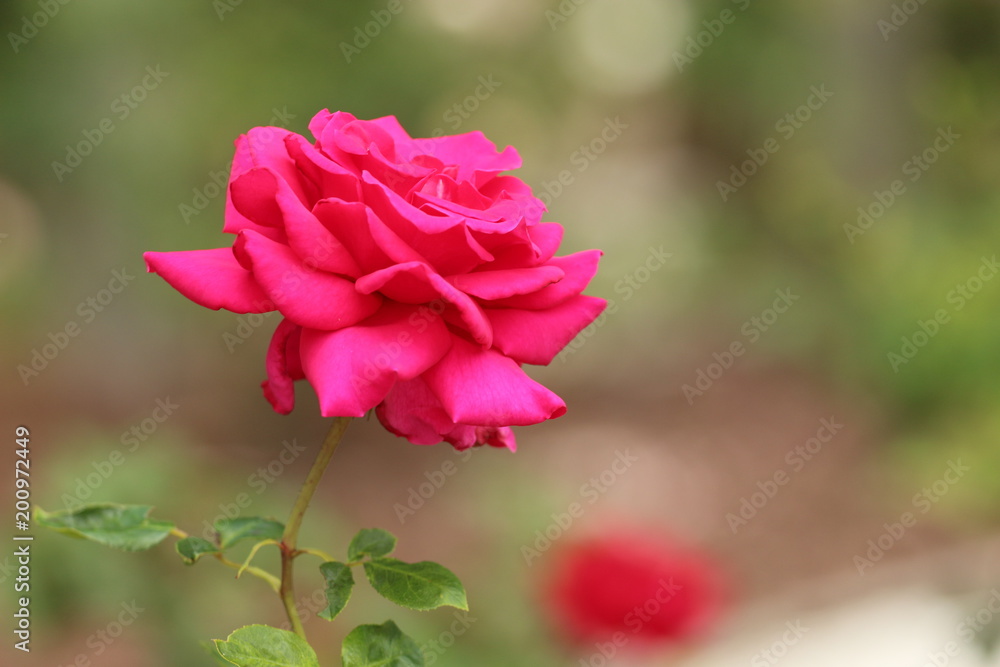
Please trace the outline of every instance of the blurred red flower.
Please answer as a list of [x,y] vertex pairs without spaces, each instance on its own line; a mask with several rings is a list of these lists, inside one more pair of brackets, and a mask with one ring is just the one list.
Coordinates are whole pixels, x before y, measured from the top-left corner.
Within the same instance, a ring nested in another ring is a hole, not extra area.
[[577,645],[596,645],[607,655],[609,646],[616,652],[627,644],[633,647],[682,642],[704,634],[719,617],[726,597],[723,574],[706,555],[645,534],[635,533],[618,533],[585,539],[553,552],[551,581],[546,594],[553,621],[564,638]]

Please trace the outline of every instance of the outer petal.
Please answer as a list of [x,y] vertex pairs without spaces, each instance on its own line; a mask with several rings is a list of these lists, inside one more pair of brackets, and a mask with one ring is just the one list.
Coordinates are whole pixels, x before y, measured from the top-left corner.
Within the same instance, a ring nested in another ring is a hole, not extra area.
[[414,307],[388,303],[374,316],[354,326],[331,332],[304,329],[301,346],[301,356],[305,375],[317,391],[323,416],[361,416],[381,402],[397,380],[412,380],[439,361],[450,349],[453,337],[439,317],[429,322],[421,318],[419,326],[413,323],[418,310]]
[[563,237],[564,229],[562,225],[558,223],[543,223],[529,227],[529,234],[536,252],[535,257],[535,262],[546,262],[554,256],[558,249]]
[[475,172],[486,172],[491,175],[500,172],[519,168],[523,162],[514,147],[507,146],[502,152],[497,152],[496,145],[480,131],[457,135],[448,135],[435,138],[415,139],[414,143],[428,154],[437,158],[445,164],[457,166],[457,180],[474,180]]
[[445,434],[457,427],[448,416],[435,395],[421,378],[416,378],[410,381],[399,382],[393,387],[384,400],[376,409],[376,415],[386,429],[398,436],[407,438],[410,442],[420,445],[430,445],[442,442]]
[[313,185],[303,180],[285,145],[285,138],[298,135],[277,127],[256,127],[237,139],[230,179],[228,199],[239,216],[226,221],[225,232],[235,233],[241,230],[241,218],[249,220],[257,225],[280,227],[280,218],[275,218],[276,207],[272,202],[278,180],[283,180],[304,203],[314,200],[317,194]]
[[387,430],[418,445],[430,445],[445,441],[460,451],[485,443],[494,447],[504,447],[516,452],[516,439],[510,427],[490,427],[456,424],[448,417],[436,396],[421,378],[397,383],[376,410],[376,415]]
[[448,415],[455,423],[494,426],[527,425],[562,416],[566,410],[564,402],[555,394],[527,376],[517,363],[495,350],[482,350],[460,338],[456,338],[450,352],[441,361],[422,376],[428,386],[437,396]]
[[242,249],[251,263],[253,274],[261,288],[274,302],[280,312],[293,322],[307,328],[326,330],[334,330],[350,326],[372,315],[379,307],[381,300],[378,296],[357,293],[352,282],[338,276],[311,269],[287,246],[275,242],[250,230],[241,233],[238,244],[242,241]]
[[478,442],[494,447],[501,448],[506,448],[513,452],[517,450],[517,445],[516,438],[511,428],[507,427],[481,427],[476,427],[477,432],[476,437]]
[[547,262],[553,257],[561,242],[564,230],[561,224],[555,223],[542,223],[535,225],[527,226],[526,231],[527,239],[523,242],[510,245],[495,253],[496,260],[483,268],[495,269],[512,268],[528,266],[536,266]]
[[530,268],[482,271],[452,276],[446,279],[458,289],[474,297],[485,300],[494,300],[522,294],[530,294],[561,280],[565,274],[561,269],[555,266],[542,266]]
[[234,206],[239,213],[257,225],[281,228],[282,224],[281,212],[275,200],[275,195],[278,188],[278,178],[270,169],[255,167],[233,179],[230,185],[230,195]]
[[282,414],[289,414],[294,407],[295,396],[294,389],[294,381],[304,377],[299,356],[299,350],[302,328],[284,318],[274,332],[267,352],[266,367],[268,378],[262,384],[264,395],[276,411]]
[[463,451],[471,447],[484,444],[499,448],[506,448],[513,452],[517,449],[516,439],[511,428],[507,427],[492,427],[461,425],[456,425],[452,431],[444,435],[444,439],[458,450]]
[[[408,133],[395,116],[391,115],[369,120],[369,123],[376,125],[389,134],[393,139],[397,152],[402,147],[408,147],[407,145],[413,141]],[[405,155],[406,159],[410,159],[411,155]]]
[[227,187],[223,232],[226,233],[237,234],[241,231],[248,229],[256,231],[278,242],[284,242],[286,239],[284,230],[280,228],[259,225],[242,214],[233,204],[231,191]]
[[480,343],[484,348],[492,344],[492,329],[481,307],[470,297],[453,286],[426,264],[421,262],[408,262],[395,265],[359,278],[356,284],[357,291],[366,294],[378,292],[398,302],[414,304],[426,303],[440,299],[454,307],[458,313],[464,326],[476,342]]
[[598,250],[589,250],[570,255],[552,258],[547,265],[559,267],[565,272],[565,277],[560,281],[531,294],[521,295],[495,301],[489,305],[536,310],[551,308],[581,293],[596,273],[602,252]]
[[182,294],[199,305],[216,310],[222,308],[239,313],[261,313],[275,310],[275,305],[255,281],[253,274],[240,266],[230,248],[166,252],[145,252],[144,257],[149,272],[157,273]]
[[337,112],[331,113],[328,109],[324,109],[313,116],[308,125],[309,130],[317,140],[319,140],[328,124],[333,122],[335,127],[341,126],[356,119],[353,115],[346,112]]
[[607,304],[604,299],[588,296],[573,297],[557,306],[547,310],[490,309],[485,310],[494,328],[493,346],[517,362],[540,365],[547,365],[584,328],[588,325],[603,311]]

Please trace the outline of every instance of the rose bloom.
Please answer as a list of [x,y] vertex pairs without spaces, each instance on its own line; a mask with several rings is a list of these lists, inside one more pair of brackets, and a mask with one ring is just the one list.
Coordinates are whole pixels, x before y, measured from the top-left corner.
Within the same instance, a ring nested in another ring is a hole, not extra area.
[[660,644],[675,644],[696,638],[710,629],[719,616],[725,596],[722,576],[716,566],[703,554],[636,532],[592,537],[563,547],[553,552],[545,600],[555,627],[566,640],[586,650],[592,650],[595,644],[614,644],[617,651],[627,646],[632,650]]
[[564,401],[523,372],[522,364],[549,364],[559,351],[605,309],[605,300],[581,294],[596,271],[601,252],[594,249],[556,258],[563,231],[561,224],[540,222],[545,207],[520,179],[500,173],[520,166],[522,160],[511,146],[501,152],[479,132],[425,139],[412,139],[393,116],[361,121],[348,113],[321,111],[308,124],[315,141],[276,127],[257,127],[238,139],[229,182],[223,231],[236,236],[231,248],[145,253],[146,265],[190,300],[209,308],[244,313],[279,312],[282,316],[267,353],[264,394],[277,412],[288,414],[294,407],[294,381],[306,378],[315,389],[323,416],[361,416],[373,408],[386,429],[419,445],[447,441],[461,450],[478,444],[516,448],[510,426],[539,423],[566,413]]

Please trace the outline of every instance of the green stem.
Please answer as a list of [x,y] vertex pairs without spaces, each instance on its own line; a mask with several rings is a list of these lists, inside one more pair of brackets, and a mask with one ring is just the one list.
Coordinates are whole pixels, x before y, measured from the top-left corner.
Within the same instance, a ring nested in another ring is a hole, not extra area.
[[309,548],[304,548],[298,550],[300,554],[307,554],[319,557],[321,559],[325,562],[337,560],[327,553],[317,549]]
[[[239,572],[245,571],[263,580],[269,584],[275,592],[280,592],[280,581],[274,575],[259,568],[239,564],[229,560],[220,552],[214,554],[215,558],[224,565],[238,570],[237,579],[239,576]],[[189,533],[177,528],[171,529],[171,535],[180,539],[189,538]]]
[[308,474],[287,522],[285,528],[280,546],[281,552],[281,581],[279,593],[293,631],[302,638],[307,638],[295,604],[293,576],[293,562],[295,557],[301,553],[297,548],[298,533],[305,513],[316,489],[350,421],[350,417],[336,417]]

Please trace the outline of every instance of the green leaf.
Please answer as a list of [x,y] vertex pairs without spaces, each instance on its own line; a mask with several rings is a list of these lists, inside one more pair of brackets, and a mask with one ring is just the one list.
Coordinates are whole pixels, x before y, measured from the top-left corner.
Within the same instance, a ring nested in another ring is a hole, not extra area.
[[210,655],[214,658],[213,664],[217,666],[229,667],[233,664],[222,657],[217,648],[214,642],[202,640],[198,642],[200,647],[202,648]]
[[105,503],[87,505],[71,510],[62,510],[50,513],[40,508],[35,509],[34,518],[41,525],[72,537],[91,540],[110,547],[128,551],[140,551],[149,549],[164,540],[175,527],[173,523],[149,519],[150,506],[127,505]]
[[361,529],[354,537],[348,546],[348,559],[353,562],[360,560],[366,555],[375,558],[386,556],[395,549],[397,538],[389,532],[379,529]]
[[364,563],[365,572],[370,583],[379,594],[398,605],[417,610],[427,610],[447,605],[468,611],[466,593],[458,578],[448,569],[434,562],[426,561],[415,563],[407,563],[391,558],[377,558]]
[[320,617],[331,621],[344,609],[350,598],[355,582],[350,568],[346,564],[335,561],[330,561],[322,564],[320,570],[326,580],[326,594],[328,602],[327,607],[318,613]]
[[318,657],[307,642],[294,633],[264,625],[250,625],[234,631],[226,640],[214,640],[217,650],[226,660],[239,667],[319,667]]
[[284,530],[284,525],[278,521],[256,517],[241,517],[233,519],[221,519],[215,522],[214,526],[219,535],[220,549],[224,550],[237,542],[247,539],[252,539],[259,541],[270,539],[281,541]]
[[220,553],[219,548],[201,537],[188,537],[180,540],[176,543],[175,548],[187,564],[193,564],[202,556],[211,554]]
[[342,648],[342,659],[343,667],[424,667],[425,663],[421,650],[414,640],[401,632],[394,622],[388,621],[382,625],[362,625],[351,631],[344,640]]

